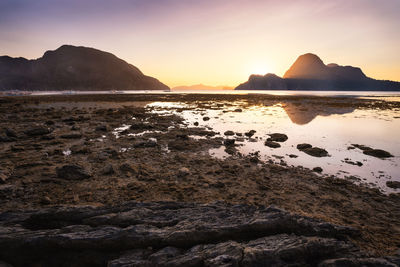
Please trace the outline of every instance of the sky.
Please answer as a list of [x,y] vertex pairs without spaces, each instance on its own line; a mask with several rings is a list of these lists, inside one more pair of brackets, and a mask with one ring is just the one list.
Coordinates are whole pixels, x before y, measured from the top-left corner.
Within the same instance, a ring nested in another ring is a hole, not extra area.
[[311,52],[318,55],[326,63],[334,63],[361,67],[365,74],[374,78],[400,81],[400,0],[394,0],[262,0],[84,0],[0,0],[0,55],[19,56],[31,59],[41,57],[46,50],[54,50],[64,44],[92,47],[112,53],[137,67],[147,75],[155,77],[169,86],[200,84],[235,86],[247,80],[250,74],[275,73],[281,77],[299,55]]

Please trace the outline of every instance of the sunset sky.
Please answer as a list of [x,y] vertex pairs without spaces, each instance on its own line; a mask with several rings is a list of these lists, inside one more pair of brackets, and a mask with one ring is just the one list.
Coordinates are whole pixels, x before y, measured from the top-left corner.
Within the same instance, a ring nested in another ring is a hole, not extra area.
[[263,0],[93,0],[0,0],[0,55],[20,56],[32,59],[42,56],[45,50],[53,50],[64,44],[69,44],[93,47],[110,52],[136,66],[146,74],[155,77],[170,86],[199,84],[235,86],[245,81],[251,73],[263,74],[270,72],[282,75],[300,54],[311,52],[320,56],[325,63],[359,66],[371,78],[400,80],[400,0],[339,0],[335,1],[317,0]]

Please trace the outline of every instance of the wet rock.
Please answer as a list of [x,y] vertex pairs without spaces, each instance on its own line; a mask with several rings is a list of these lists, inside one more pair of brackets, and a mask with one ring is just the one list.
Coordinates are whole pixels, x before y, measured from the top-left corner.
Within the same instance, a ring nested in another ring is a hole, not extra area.
[[328,152],[324,149],[316,147],[312,147],[310,144],[298,144],[296,148],[303,152],[311,156],[318,157],[324,157],[328,156]]
[[228,136],[232,136],[236,134],[232,131],[230,130],[229,130],[225,132],[224,131],[224,135]]
[[328,156],[328,152],[324,149],[316,147],[311,147],[313,148],[307,148],[300,151],[302,151],[311,156],[318,157],[324,157]]
[[67,139],[78,139],[82,138],[82,134],[78,133],[69,133],[71,134],[66,134],[60,135],[60,138]]
[[241,204],[231,205],[220,202],[204,204],[168,202],[144,203],[129,202],[116,206],[90,207],[57,207],[25,212],[7,212],[0,214],[0,259],[15,266],[58,266],[64,264],[67,258],[70,266],[90,265],[95,266],[291,266],[347,266],[340,263],[353,263],[379,265],[378,263],[394,264],[399,257],[375,258],[359,249],[348,238],[358,236],[358,231],[350,227],[340,226],[307,217],[289,213],[276,207],[266,207]]
[[82,167],[78,165],[64,165],[63,167],[59,168],[56,169],[57,177],[60,178],[70,180],[81,180],[86,179],[91,177],[91,175]]
[[380,149],[374,149],[370,147],[362,145],[357,144],[353,144],[351,145],[363,151],[364,154],[375,157],[380,158],[387,158],[392,157],[394,156],[390,153],[384,150]]
[[282,146],[278,143],[273,141],[266,140],[268,141],[265,141],[264,145],[272,148],[278,148]]
[[245,133],[245,136],[250,137],[251,137],[257,132],[254,130],[250,130],[250,131]]
[[324,170],[320,167],[316,167],[312,169],[314,170],[312,171],[319,173],[320,173]]
[[379,158],[386,158],[393,157],[393,155],[388,152],[384,150],[378,149],[372,149],[370,150],[364,150],[363,153],[367,155]]
[[36,127],[32,128],[27,129],[29,130],[24,131],[25,134],[29,136],[37,136],[46,135],[52,132],[53,131],[49,128],[43,127]]
[[234,146],[235,144],[235,139],[225,139],[224,141],[224,145],[227,146]]
[[298,150],[302,150],[305,149],[313,147],[312,146],[312,145],[305,143],[301,143],[303,144],[298,144],[297,147]]
[[113,164],[108,164],[101,170],[101,174],[106,175],[110,175],[115,173],[114,169],[112,165]]
[[107,130],[107,126],[105,125],[100,125],[96,127],[95,130],[95,131],[99,131],[106,132]]
[[363,166],[363,163],[359,161],[357,161],[355,162],[350,160],[350,159],[347,158],[343,161],[346,163],[352,165],[359,166],[359,167]]
[[276,133],[272,133],[274,134],[267,134],[271,137],[267,139],[267,141],[278,142],[284,142],[289,139],[288,138],[286,134]]
[[203,116],[203,121],[209,121],[211,119],[209,117],[205,116],[204,118]]
[[388,187],[395,189],[399,189],[400,187],[400,182],[398,181],[387,181],[386,184]]

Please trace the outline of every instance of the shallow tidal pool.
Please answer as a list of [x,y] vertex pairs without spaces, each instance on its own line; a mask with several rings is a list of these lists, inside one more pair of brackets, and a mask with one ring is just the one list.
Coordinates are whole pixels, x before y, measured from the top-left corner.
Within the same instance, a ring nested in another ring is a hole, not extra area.
[[[261,160],[273,162],[283,165],[301,166],[312,169],[320,166],[323,170],[321,175],[333,175],[359,182],[368,183],[387,192],[395,192],[399,190],[387,187],[386,181],[400,181],[400,110],[358,109],[338,106],[327,106],[304,102],[272,103],[268,102],[249,105],[241,100],[233,103],[223,102],[213,102],[190,104],[175,102],[155,102],[147,105],[154,111],[162,114],[173,113],[183,117],[188,127],[204,127],[219,133],[219,136],[229,139],[235,139],[235,148],[241,155],[256,154]],[[327,150],[329,155],[325,157],[313,157],[297,149],[297,144],[305,143]],[[362,150],[355,148],[352,144],[364,145],[376,149],[382,149],[391,153],[393,157],[382,159],[364,154]],[[288,135],[288,141],[278,143],[282,146],[278,148],[270,148],[264,144],[271,133],[282,133]],[[207,151],[212,155],[219,158],[227,158],[231,156],[225,146]],[[256,132],[251,138],[244,134],[252,130]],[[225,131],[233,131],[235,135],[224,136]],[[192,138],[206,138],[194,136]]]

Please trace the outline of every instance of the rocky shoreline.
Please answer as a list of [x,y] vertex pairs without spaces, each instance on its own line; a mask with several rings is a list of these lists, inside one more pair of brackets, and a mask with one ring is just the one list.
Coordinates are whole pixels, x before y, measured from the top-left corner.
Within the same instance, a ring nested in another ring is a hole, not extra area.
[[183,203],[172,202],[144,203],[129,202],[119,206],[91,207],[58,207],[20,212],[7,212],[0,214],[0,259],[15,266],[24,266],[28,263],[33,266],[205,266],[286,266],[290,265],[315,266],[397,266],[400,262],[399,256],[377,258],[358,249],[348,238],[360,235],[359,231],[353,228],[334,225],[310,218],[289,213],[276,207],[259,207],[242,204],[234,205],[218,202],[207,204]]
[[[277,264],[288,264],[301,254],[308,255],[300,260],[307,265],[339,266],[343,263],[352,266],[367,264],[398,264],[394,258],[381,258],[398,253],[400,243],[400,193],[384,194],[376,188],[331,176],[323,178],[313,170],[261,161],[256,155],[241,155],[236,152],[235,142],[220,136],[211,129],[186,123],[178,114],[194,105],[202,110],[227,108],[231,102],[243,102],[242,108],[259,103],[299,102],[304,101],[318,105],[356,109],[400,110],[400,103],[349,98],[252,95],[97,95],[0,97],[0,188],[1,260],[20,267],[30,259],[49,266],[70,266],[45,257],[54,254],[60,259],[91,260],[98,258],[97,265],[128,266],[130,261],[141,266],[170,261],[177,266],[180,260],[188,260],[185,264],[219,266],[226,257],[226,266],[250,265],[266,259],[265,252],[275,246],[270,260]],[[332,229],[347,229],[343,234],[322,234],[321,230],[311,233],[298,222],[299,217],[314,228],[321,224]],[[187,106],[177,108],[177,115],[146,105],[155,101],[164,103],[181,102]],[[233,156],[226,159],[219,159],[207,154],[208,149],[223,147]],[[194,242],[182,245],[178,242],[165,242],[176,231]],[[258,233],[258,229],[266,229],[277,224],[295,227]],[[142,245],[132,244],[129,235],[144,234]],[[284,136],[272,135],[269,142],[284,142]],[[250,229],[237,235],[219,235],[225,231],[240,231]],[[190,222],[199,229],[173,228],[177,225],[190,226]],[[236,219],[246,218],[241,226],[231,224]],[[321,254],[325,246],[333,249],[326,256]],[[214,240],[196,240],[195,236],[211,238],[215,233]],[[268,221],[275,216],[287,218],[282,221]],[[263,221],[257,229],[251,222],[259,220]],[[285,250],[292,243],[294,254]],[[149,240],[145,233],[151,233],[156,239]],[[325,155],[324,150],[318,150],[318,155]],[[251,138],[249,131],[242,138]],[[207,218],[216,222],[212,227]],[[130,245],[118,247],[120,242]],[[141,222],[139,216],[149,220]],[[273,205],[280,208],[264,208]],[[84,247],[85,254],[78,252]],[[236,113],[241,108],[234,107]]]

